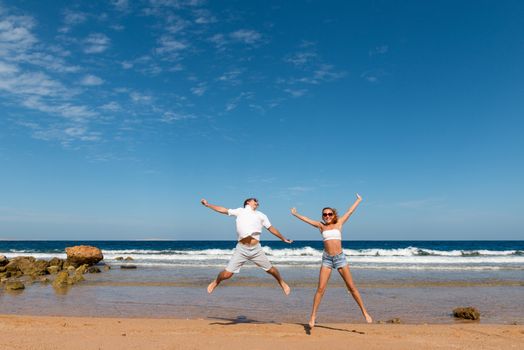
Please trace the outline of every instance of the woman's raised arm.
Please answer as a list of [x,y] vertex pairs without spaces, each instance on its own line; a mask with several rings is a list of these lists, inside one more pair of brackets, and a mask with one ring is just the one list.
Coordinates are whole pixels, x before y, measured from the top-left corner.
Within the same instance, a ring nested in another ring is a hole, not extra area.
[[322,226],[320,222],[313,220],[309,219],[309,218],[302,215],[298,214],[296,208],[292,208],[291,211],[292,215],[305,222],[315,227],[320,229],[321,227]]
[[362,198],[357,192],[356,196],[357,198],[353,204],[341,218],[339,219],[341,224],[343,224],[346,222],[356,209],[362,200]]

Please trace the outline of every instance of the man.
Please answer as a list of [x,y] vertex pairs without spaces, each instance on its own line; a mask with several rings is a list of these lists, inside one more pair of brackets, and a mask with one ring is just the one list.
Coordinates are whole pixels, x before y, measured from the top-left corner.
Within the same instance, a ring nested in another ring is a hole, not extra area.
[[286,238],[271,224],[267,216],[261,212],[257,210],[259,203],[256,198],[249,198],[244,201],[244,208],[228,209],[221,206],[209,204],[206,199],[202,199],[201,203],[205,206],[219,213],[236,217],[236,223],[238,242],[233,254],[226,268],[218,274],[217,278],[207,286],[208,293],[212,293],[217,286],[224,280],[231,278],[234,273],[238,273],[245,262],[249,261],[253,262],[275,278],[281,287],[286,296],[290,294],[290,287],[285,283],[276,267],[272,266],[262,249],[260,242],[260,235],[263,227],[280,239],[288,244],[294,242]]

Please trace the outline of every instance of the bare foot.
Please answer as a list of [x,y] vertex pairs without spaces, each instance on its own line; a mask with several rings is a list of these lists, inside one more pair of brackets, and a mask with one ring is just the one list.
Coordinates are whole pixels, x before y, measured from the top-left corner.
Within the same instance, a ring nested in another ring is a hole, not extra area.
[[372,317],[368,314],[367,313],[364,315],[367,323],[369,324],[373,323]]
[[310,329],[313,329],[315,326],[315,317],[311,317],[309,323],[308,322]]
[[217,284],[216,280],[212,282],[208,285],[207,290],[207,291],[210,295],[213,292],[217,285]]
[[282,286],[283,291],[286,296],[289,295],[291,290],[289,286],[283,281],[280,284],[281,288]]

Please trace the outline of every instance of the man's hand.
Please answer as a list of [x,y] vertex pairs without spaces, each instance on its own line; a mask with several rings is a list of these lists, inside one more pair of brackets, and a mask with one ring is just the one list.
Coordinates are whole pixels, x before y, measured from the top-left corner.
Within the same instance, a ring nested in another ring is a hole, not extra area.
[[292,207],[294,208],[291,208],[291,213],[292,215],[296,215],[297,213],[297,212],[296,208]]
[[200,201],[202,205],[203,205],[207,207],[208,205],[208,203],[206,199],[201,199],[201,201]]
[[362,197],[357,193],[356,194],[357,200],[362,201]]

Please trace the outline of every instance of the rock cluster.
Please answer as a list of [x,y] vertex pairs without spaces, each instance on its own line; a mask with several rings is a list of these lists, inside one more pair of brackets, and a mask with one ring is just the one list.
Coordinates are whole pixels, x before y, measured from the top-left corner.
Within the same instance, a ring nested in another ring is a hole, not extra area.
[[44,275],[56,275],[52,286],[59,287],[65,287],[82,281],[84,273],[98,273],[102,271],[94,265],[103,259],[102,251],[99,248],[87,246],[66,247],[67,259],[53,258],[49,261],[41,259],[37,259],[31,256],[19,256],[14,258],[8,259],[4,256],[0,256],[0,282],[5,284],[5,290],[20,290],[25,288],[23,281],[38,281],[46,283],[51,281]]

